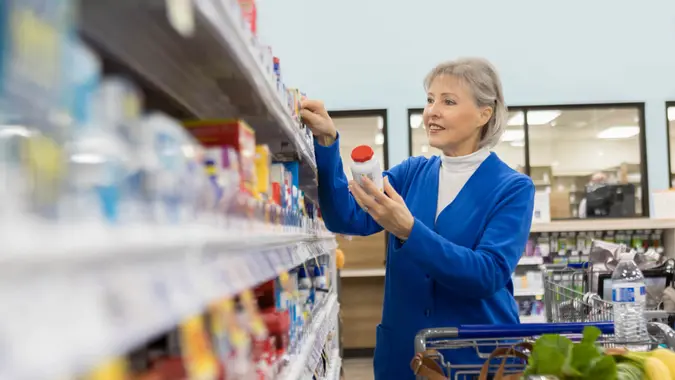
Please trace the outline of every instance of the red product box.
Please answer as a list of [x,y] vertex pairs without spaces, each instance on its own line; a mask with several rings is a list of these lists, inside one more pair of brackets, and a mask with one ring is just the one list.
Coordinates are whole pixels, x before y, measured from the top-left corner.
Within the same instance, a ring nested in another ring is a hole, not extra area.
[[255,132],[245,121],[237,119],[193,121],[183,123],[189,132],[205,147],[220,147],[229,146],[235,149],[239,156],[239,168],[243,186],[252,193],[256,186],[255,161],[256,151]]
[[289,310],[279,311],[273,308],[270,308],[262,311],[262,318],[268,330],[269,335],[275,338],[276,350],[285,350],[289,342],[290,320],[290,315],[288,311]]
[[257,35],[257,10],[256,5],[254,0],[238,0],[242,13],[243,18],[246,20],[249,25],[251,31],[253,35]]

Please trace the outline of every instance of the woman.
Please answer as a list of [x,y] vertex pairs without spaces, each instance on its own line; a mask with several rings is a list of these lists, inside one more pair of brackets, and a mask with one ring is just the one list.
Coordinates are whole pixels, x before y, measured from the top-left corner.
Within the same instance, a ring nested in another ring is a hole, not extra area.
[[[415,378],[408,365],[414,354],[414,337],[419,330],[432,327],[449,327],[467,324],[519,324],[518,308],[514,298],[511,277],[528,239],[533,211],[534,186],[529,177],[515,171],[489,150],[498,143],[507,122],[507,112],[498,75],[489,62],[481,59],[462,59],[439,65],[430,72],[423,83],[428,94],[423,116],[430,144],[444,153],[431,158],[411,157],[385,173],[385,194],[379,192],[372,182],[366,181],[363,187],[345,177],[339,151],[339,134],[322,104],[312,100],[302,103],[302,118],[314,133],[319,185],[319,201],[327,227],[338,234],[369,235],[385,229],[390,233],[387,256],[384,302],[381,324],[377,326],[377,339],[374,362],[376,380]],[[457,364],[476,360],[474,350],[462,350],[446,354],[446,359]]]

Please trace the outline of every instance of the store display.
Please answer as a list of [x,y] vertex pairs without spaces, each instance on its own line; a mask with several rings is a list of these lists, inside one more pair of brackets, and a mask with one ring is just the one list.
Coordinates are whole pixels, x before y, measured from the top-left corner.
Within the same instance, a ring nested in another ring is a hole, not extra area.
[[639,254],[651,249],[658,251],[663,251],[663,230],[635,230],[613,231],[608,231],[557,232],[531,233],[523,257],[541,257],[545,264],[579,263],[588,261],[591,247],[593,240],[600,240],[619,243],[634,248]]
[[[241,17],[234,22],[250,28],[249,50],[238,53],[255,58],[257,65],[244,65],[255,77],[254,95],[263,100],[267,118],[254,118],[253,126],[240,118],[180,122],[170,115],[185,115],[169,105],[184,102],[155,98],[168,87],[161,85],[149,92],[147,70],[128,61],[115,62],[108,49],[101,59],[100,40],[80,27],[88,46],[75,35],[74,2],[11,1],[0,4],[0,225],[3,263],[0,290],[4,313],[0,320],[1,341],[10,343],[3,352],[0,378],[157,379],[274,379],[289,366],[304,365],[311,357],[300,349],[310,342],[323,348],[328,337],[317,325],[338,311],[337,299],[328,278],[333,275],[334,238],[324,227],[317,205],[300,189],[316,180],[312,136],[302,124],[297,110],[304,95],[298,90],[287,91],[270,48],[256,41],[256,2],[240,0]],[[257,287],[271,282],[274,301],[264,307]],[[284,163],[273,163],[276,154],[269,147],[290,146],[292,155],[283,156]],[[194,103],[186,105],[187,114],[197,119],[204,115]],[[256,144],[256,134],[261,132],[270,145]],[[135,60],[139,50],[129,49],[125,58]],[[259,85],[277,81],[276,90]],[[118,5],[105,1],[96,4],[103,8]],[[219,21],[229,27],[231,13]],[[208,18],[231,10],[217,9]],[[203,17],[206,1],[197,5]],[[207,28],[201,26],[193,31],[197,35]],[[168,98],[182,92],[165,92]]]
[[374,151],[370,146],[362,145],[352,149],[351,156],[353,162],[351,166],[352,176],[357,182],[363,186],[361,179],[362,177],[366,177],[370,179],[380,191],[383,191],[383,178],[381,166],[378,160],[374,156]]

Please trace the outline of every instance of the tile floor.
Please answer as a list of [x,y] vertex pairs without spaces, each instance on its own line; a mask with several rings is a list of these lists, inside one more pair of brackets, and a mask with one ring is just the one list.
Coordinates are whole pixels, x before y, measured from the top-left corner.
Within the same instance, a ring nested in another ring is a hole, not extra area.
[[372,358],[356,358],[354,359],[346,359],[343,361],[344,375],[344,380],[374,380],[372,364]]

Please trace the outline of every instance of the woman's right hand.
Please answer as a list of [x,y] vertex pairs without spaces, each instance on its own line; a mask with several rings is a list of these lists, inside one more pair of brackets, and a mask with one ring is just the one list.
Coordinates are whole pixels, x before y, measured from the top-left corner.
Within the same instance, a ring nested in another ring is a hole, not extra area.
[[322,101],[308,99],[307,100],[302,101],[300,114],[303,122],[312,132],[319,143],[324,146],[329,146],[337,139],[337,131],[332,120],[328,114]]

